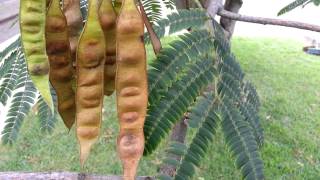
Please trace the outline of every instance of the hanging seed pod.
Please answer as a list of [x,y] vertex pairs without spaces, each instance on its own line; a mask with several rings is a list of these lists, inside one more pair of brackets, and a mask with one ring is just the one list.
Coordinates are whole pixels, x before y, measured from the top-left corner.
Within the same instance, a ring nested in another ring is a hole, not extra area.
[[76,72],[77,76],[76,83],[76,113],[77,135],[80,146],[80,160],[82,165],[83,165],[89,154],[91,148],[98,138],[101,123],[104,92],[104,76],[105,46],[103,30],[101,28],[98,16],[98,0],[89,0],[88,18],[83,31],[79,39],[77,51]]
[[23,49],[27,63],[29,74],[35,86],[40,92],[41,95],[52,110],[53,110],[53,103],[52,98],[50,93],[49,78],[49,65],[48,58],[46,52],[45,32],[46,12],[46,0],[20,0],[20,26],[21,38]]
[[63,10],[67,20],[67,24],[68,28],[69,38],[71,50],[71,56],[74,61],[76,57],[76,52],[78,41],[79,35],[80,37],[81,30],[83,26],[83,18],[81,14],[80,7],[80,0],[63,0]]
[[104,94],[108,96],[112,94],[115,88],[116,58],[116,21],[117,17],[113,8],[112,4],[112,0],[102,0],[102,2],[99,10],[100,22],[101,25],[104,32],[106,47],[106,58],[105,62],[104,79]]
[[135,0],[123,0],[122,5],[118,19],[117,24],[116,39],[117,37],[117,61],[116,84],[117,105],[119,124],[120,122],[120,132],[117,143],[117,150],[123,165],[124,180],[134,180],[136,173],[139,161],[143,153],[144,145],[144,140],[143,127],[145,119],[147,106],[147,100],[148,96],[147,91],[146,55],[143,38],[144,30],[144,26],[142,18],[135,4]]
[[64,122],[68,129],[70,129],[75,121],[75,95],[73,89],[72,90],[73,71],[71,55],[68,33],[66,18],[63,13],[60,7],[60,0],[52,0],[49,6],[47,14],[46,29],[46,47],[47,53],[49,58],[50,68],[49,78],[51,83],[57,94],[58,110]]

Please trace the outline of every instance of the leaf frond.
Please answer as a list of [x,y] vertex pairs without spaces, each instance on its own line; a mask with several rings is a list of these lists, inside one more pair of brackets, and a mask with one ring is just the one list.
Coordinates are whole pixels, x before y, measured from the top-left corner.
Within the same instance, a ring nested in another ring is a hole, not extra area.
[[149,66],[148,74],[149,102],[151,105],[158,101],[162,96],[163,92],[166,92],[168,88],[172,86],[172,83],[176,81],[178,75],[183,69],[187,63],[200,57],[200,55],[207,51],[211,48],[210,44],[210,40],[208,40],[208,35],[209,35],[207,31],[194,31],[194,32],[180,36],[181,39],[174,41],[168,45],[171,47],[162,49],[162,50],[157,57]]
[[304,4],[310,0],[295,0],[295,1],[289,4],[280,10],[277,15],[279,16],[284,14]]
[[145,149],[144,154],[147,155],[153,152],[160,142],[169,132],[172,128],[175,123],[181,119],[188,108],[195,100],[198,95],[202,89],[207,86],[209,82],[213,81],[215,68],[214,70],[213,59],[205,59],[201,58],[195,63],[191,64],[189,70],[175,83],[173,85],[161,100],[155,105],[148,108],[148,113],[144,127],[145,137]]
[[189,118],[189,122],[194,121],[198,121],[197,126],[192,127],[199,127],[196,134],[193,138],[185,154],[181,158],[181,160],[178,166],[177,172],[174,179],[191,179],[194,174],[196,170],[200,165],[201,161],[203,160],[209,149],[210,145],[213,141],[213,138],[216,132],[217,124],[220,120],[218,113],[218,102],[216,98],[210,94],[200,97],[197,101],[190,114]]
[[[188,28],[199,29],[204,26],[206,22],[209,18],[204,10],[198,9],[192,9],[188,10],[178,10],[178,12],[173,13],[167,16],[167,17],[157,21],[154,23],[153,28],[158,38],[160,39],[165,36],[166,30],[166,28],[169,28],[169,34],[175,33]],[[150,43],[150,38],[148,34],[146,32],[145,37],[145,41],[146,43]]]
[[22,66],[25,66],[23,53],[21,51],[17,51],[17,53],[13,53],[10,55],[14,55],[13,59],[11,59],[11,66],[8,71],[4,76],[3,79],[3,81],[0,86],[0,102],[4,105],[8,104],[7,103],[7,101],[11,96],[13,91],[19,87],[16,86],[18,82],[18,77],[21,76],[27,76],[27,70]]
[[11,104],[8,111],[7,117],[5,121],[5,126],[2,132],[2,142],[5,144],[11,144],[17,139],[19,132],[21,126],[24,119],[27,115],[30,110],[32,105],[34,104],[34,99],[35,101],[37,91],[30,79],[26,79],[25,76],[18,78],[18,83],[24,84],[20,86],[25,87],[26,88],[22,91],[14,94],[13,97]]
[[[53,112],[41,96],[40,95],[38,101],[39,107],[38,112],[38,116],[40,123],[40,129],[42,132],[46,132],[51,133],[53,130],[57,121],[58,115],[56,111],[56,110]],[[51,94],[55,105],[56,106],[57,103],[57,97],[52,87],[51,88]],[[55,110],[57,108],[55,107]]]
[[224,98],[221,104],[222,127],[223,131],[226,141],[227,145],[231,151],[236,160],[236,165],[241,171],[242,175],[244,179],[250,179],[259,180],[264,179],[263,167],[263,163],[261,159],[260,155],[258,151],[258,145],[252,132],[252,129],[247,121],[245,121],[240,113],[232,102],[228,98]]

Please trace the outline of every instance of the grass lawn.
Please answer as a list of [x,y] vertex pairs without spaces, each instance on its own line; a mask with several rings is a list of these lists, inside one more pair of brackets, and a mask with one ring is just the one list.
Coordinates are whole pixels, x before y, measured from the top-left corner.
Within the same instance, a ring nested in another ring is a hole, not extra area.
[[[265,143],[262,149],[262,156],[265,163],[265,172],[267,179],[309,179],[320,179],[320,57],[306,55],[301,51],[302,45],[295,41],[280,39],[252,38],[245,38],[235,37],[232,44],[233,50],[246,74],[246,78],[252,81],[256,85],[262,104],[260,115],[265,132]],[[38,120],[31,114],[23,124],[18,141],[12,147],[0,145],[0,171],[78,171],[103,174],[121,174],[120,162],[117,157],[115,147],[118,128],[114,102],[116,97],[112,96],[105,99],[105,106],[104,119],[100,139],[94,147],[85,167],[81,169],[79,165],[77,143],[73,129],[69,134],[60,120],[55,130],[51,135],[41,133],[37,127]],[[236,169],[228,151],[223,141],[222,134],[218,133],[209,153],[195,179],[239,179],[239,173]],[[156,168],[160,161],[161,151],[149,157],[143,158],[139,170],[139,175],[152,175],[156,173]]]

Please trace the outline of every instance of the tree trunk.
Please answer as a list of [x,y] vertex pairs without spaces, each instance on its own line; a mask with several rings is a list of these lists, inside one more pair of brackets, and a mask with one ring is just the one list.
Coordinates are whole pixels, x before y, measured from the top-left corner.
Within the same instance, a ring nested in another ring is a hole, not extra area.
[[190,0],[175,0],[175,4],[177,9],[186,9],[188,7],[189,1]]
[[[230,40],[233,34],[236,22],[237,21],[233,20],[227,18],[221,17],[220,22],[221,26],[224,28],[227,33],[226,34],[227,39],[229,39]],[[242,7],[243,1],[241,0],[226,0],[224,5],[224,9],[231,12],[238,13],[241,7]]]
[[[182,120],[175,125],[172,131],[172,133],[170,139],[172,141],[180,142],[181,143],[185,143],[185,139],[187,131],[187,126],[184,121],[185,118],[182,119],[184,120]],[[160,168],[160,172],[161,174],[165,174],[170,176],[174,176],[176,171],[176,170],[173,166],[169,165],[162,165]],[[181,160],[181,157],[173,154],[168,154],[168,157],[176,160],[179,161]]]

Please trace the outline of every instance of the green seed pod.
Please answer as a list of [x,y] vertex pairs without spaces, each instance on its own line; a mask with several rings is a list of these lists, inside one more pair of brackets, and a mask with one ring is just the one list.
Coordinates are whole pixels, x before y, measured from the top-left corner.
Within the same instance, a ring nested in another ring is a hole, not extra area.
[[30,76],[35,86],[40,92],[41,95],[52,110],[53,110],[53,103],[52,98],[50,93],[49,78],[49,65],[48,58],[46,52],[45,32],[46,10],[46,0],[20,0],[20,25],[21,37],[23,49],[27,63]]

